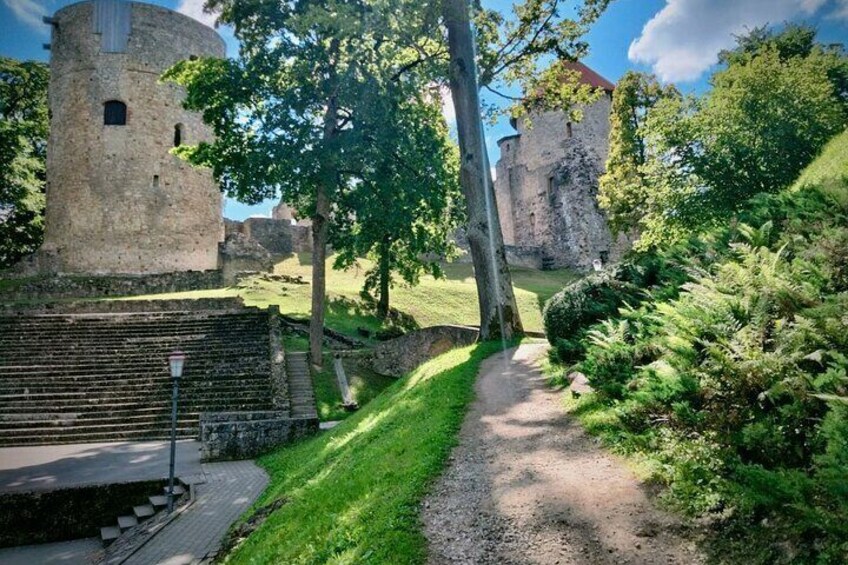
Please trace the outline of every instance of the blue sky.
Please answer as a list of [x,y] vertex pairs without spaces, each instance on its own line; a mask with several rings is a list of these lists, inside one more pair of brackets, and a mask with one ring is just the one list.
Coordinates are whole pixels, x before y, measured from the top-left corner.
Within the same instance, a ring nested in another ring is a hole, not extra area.
[[[818,29],[820,41],[827,43],[848,43],[848,0],[613,0],[610,7],[587,35],[591,50],[584,62],[608,79],[616,81],[628,68],[653,72],[666,82],[675,82],[683,91],[699,93],[707,88],[706,78],[715,62],[718,51],[733,45],[733,34],[744,33],[744,29],[765,24],[779,24],[789,21],[810,23]],[[49,40],[48,26],[41,24],[41,16],[51,14],[73,0],[0,0],[0,55],[21,59],[48,60],[48,53],[41,45]],[[175,9],[211,25],[214,18],[202,12],[203,0],[151,0],[151,2]],[[268,215],[273,202],[250,207],[228,200],[224,215],[239,220],[254,214]],[[513,132],[506,119],[487,129],[487,140],[492,163],[497,159],[496,139]],[[511,2],[507,0],[483,0],[483,4],[508,13]],[[228,56],[236,54],[236,44],[228,30],[220,29],[221,33],[228,45]]]

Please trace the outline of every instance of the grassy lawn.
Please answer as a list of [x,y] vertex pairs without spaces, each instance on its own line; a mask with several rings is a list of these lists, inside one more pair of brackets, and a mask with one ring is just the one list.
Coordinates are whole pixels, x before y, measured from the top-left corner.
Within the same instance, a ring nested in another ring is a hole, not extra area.
[[259,460],[271,477],[270,485],[255,506],[262,507],[282,499],[286,502],[228,556],[227,563],[367,563],[376,564],[421,563],[425,560],[426,545],[419,521],[418,506],[430,483],[440,472],[453,446],[467,406],[473,395],[473,383],[481,361],[498,350],[501,344],[483,343],[449,352],[427,363],[392,385],[365,407],[331,430],[294,446],[284,448]]
[[[401,314],[395,322],[407,328],[446,324],[477,325],[479,321],[476,287],[470,264],[450,264],[445,266],[446,278],[441,280],[425,277],[414,287],[397,286],[392,289],[390,305]],[[328,264],[328,288],[327,326],[356,338],[358,327],[376,331],[383,325],[373,314],[373,306],[360,297],[365,272],[372,266],[368,260],[361,260],[359,267],[344,271],[336,271],[329,268],[330,260]],[[311,304],[310,299],[311,285],[285,283],[264,279],[260,277],[243,281],[238,287],[139,297],[134,298],[185,298],[242,296],[247,304],[264,307],[274,304],[279,305],[282,313],[308,319]],[[568,270],[542,271],[513,267],[512,276],[521,318],[527,331],[542,331],[541,310],[546,300],[574,278],[574,273]],[[311,254],[299,254],[276,264],[275,273],[302,277],[306,281],[311,280]]]
[[[332,355],[324,355],[323,369],[319,372],[313,374],[313,382],[319,418],[321,421],[342,420],[353,414],[345,410],[342,405],[342,398],[334,368]],[[367,363],[352,357],[347,357],[342,359],[345,372],[353,398],[361,408],[398,379],[381,375],[371,370]]]

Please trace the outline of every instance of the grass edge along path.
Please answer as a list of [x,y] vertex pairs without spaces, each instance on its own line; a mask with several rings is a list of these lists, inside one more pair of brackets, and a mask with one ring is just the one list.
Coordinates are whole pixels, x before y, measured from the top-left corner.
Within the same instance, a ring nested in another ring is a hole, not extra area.
[[257,461],[270,475],[270,485],[248,514],[282,499],[286,502],[225,558],[227,563],[343,564],[348,563],[423,563],[426,558],[426,542],[419,517],[419,505],[432,482],[440,474],[454,445],[468,406],[474,395],[473,386],[482,361],[502,348],[500,343],[486,342],[448,352],[426,363],[388,388],[359,412],[329,431],[295,445],[283,448]]

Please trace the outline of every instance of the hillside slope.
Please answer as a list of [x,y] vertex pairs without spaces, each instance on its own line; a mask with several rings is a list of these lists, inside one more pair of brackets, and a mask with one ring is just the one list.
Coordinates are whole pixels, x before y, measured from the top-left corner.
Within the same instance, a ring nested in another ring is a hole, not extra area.
[[638,458],[646,472],[667,486],[664,497],[672,505],[710,525],[707,543],[716,561],[767,563],[838,563],[848,559],[848,361],[848,131],[836,137],[788,190],[775,195],[757,197],[737,220],[663,254],[638,258],[616,271],[582,281],[557,294],[547,305],[545,322],[562,364],[553,377],[562,382],[570,371],[579,370],[587,376],[596,393],[567,401],[571,410],[612,448]]
[[473,394],[473,382],[483,359],[500,349],[500,344],[484,343],[449,352],[425,364],[393,385],[358,412],[331,430],[295,446],[284,448],[261,459],[260,463],[271,476],[271,483],[256,507],[279,506],[258,529],[231,552],[225,560],[229,563],[380,563],[391,564],[424,562],[426,548],[425,540],[420,528],[419,504],[429,482],[440,472],[453,445],[467,406]]

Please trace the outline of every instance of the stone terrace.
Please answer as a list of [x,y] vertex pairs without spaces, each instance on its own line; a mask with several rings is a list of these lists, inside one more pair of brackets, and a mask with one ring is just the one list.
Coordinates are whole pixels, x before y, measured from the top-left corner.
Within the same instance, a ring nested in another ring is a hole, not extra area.
[[181,385],[178,419],[178,438],[197,438],[200,412],[288,409],[285,390],[272,390],[272,343],[277,313],[248,308],[237,310],[174,311],[109,314],[74,314],[0,315],[0,446],[42,444],[165,439],[169,437],[171,385],[167,363],[168,353],[178,349],[188,354]]

